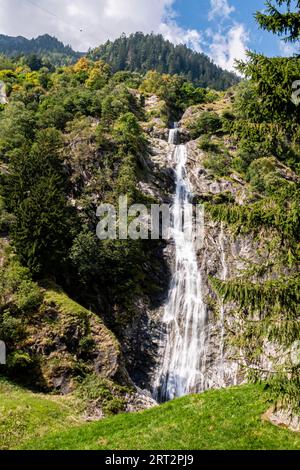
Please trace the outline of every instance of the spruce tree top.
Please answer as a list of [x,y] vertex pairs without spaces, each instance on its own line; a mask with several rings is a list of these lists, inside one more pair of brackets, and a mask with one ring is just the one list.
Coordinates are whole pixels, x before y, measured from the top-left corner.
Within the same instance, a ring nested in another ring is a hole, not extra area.
[[[284,40],[288,42],[295,42],[300,40],[300,1],[288,0],[273,0],[275,1],[268,0],[266,3],[267,10],[265,13],[257,12],[255,16],[256,20],[263,29],[285,37]],[[277,8],[285,6],[285,11],[282,11]]]

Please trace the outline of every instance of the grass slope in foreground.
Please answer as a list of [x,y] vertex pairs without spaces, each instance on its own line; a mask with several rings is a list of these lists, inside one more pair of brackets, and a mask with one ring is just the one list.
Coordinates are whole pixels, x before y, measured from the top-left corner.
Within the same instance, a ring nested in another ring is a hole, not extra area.
[[300,434],[276,427],[266,422],[262,421],[261,416],[268,407],[261,390],[259,386],[246,385],[217,391],[209,391],[201,395],[185,397],[146,411],[134,414],[123,414],[97,422],[74,427],[65,432],[57,432],[40,439],[34,439],[25,445],[25,449],[47,449],[92,450],[96,449],[118,450],[133,450],[137,449],[154,450],[160,450],[227,449],[300,449]]
[[0,449],[3,450],[16,448],[29,440],[34,438],[37,442],[40,437],[50,432],[61,431],[67,428],[72,427],[83,421],[74,411],[76,403],[72,396],[56,396],[34,393],[13,384],[0,377]]

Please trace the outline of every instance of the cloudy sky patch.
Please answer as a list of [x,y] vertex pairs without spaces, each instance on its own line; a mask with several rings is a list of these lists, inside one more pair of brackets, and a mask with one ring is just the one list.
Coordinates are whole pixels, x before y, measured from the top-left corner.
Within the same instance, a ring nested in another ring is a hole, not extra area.
[[285,55],[291,50],[283,45],[271,35],[258,30],[253,17],[255,10],[264,8],[264,0],[252,0],[248,3],[243,0],[80,0],[0,0],[0,33],[13,36],[21,35],[30,38],[47,33],[55,36],[66,44],[70,44],[76,50],[85,51],[107,41],[118,37],[123,33],[129,34],[138,31],[160,33],[175,44],[186,44],[197,52],[206,52],[218,65],[233,71],[235,59],[244,59],[247,47],[271,55]]

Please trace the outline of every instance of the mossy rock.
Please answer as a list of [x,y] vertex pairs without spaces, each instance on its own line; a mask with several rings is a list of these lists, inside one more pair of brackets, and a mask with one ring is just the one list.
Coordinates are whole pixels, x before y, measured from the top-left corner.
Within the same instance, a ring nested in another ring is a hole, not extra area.
[[62,393],[68,393],[75,388],[76,378],[85,376],[89,374],[96,374],[104,378],[117,379],[126,384],[130,382],[123,364],[121,350],[118,342],[112,332],[108,330],[100,318],[71,299],[56,284],[47,284],[44,293],[44,300],[40,308],[31,318],[26,327],[26,336],[21,346],[22,350],[27,352],[34,358],[32,369],[36,386],[41,389],[58,391]]

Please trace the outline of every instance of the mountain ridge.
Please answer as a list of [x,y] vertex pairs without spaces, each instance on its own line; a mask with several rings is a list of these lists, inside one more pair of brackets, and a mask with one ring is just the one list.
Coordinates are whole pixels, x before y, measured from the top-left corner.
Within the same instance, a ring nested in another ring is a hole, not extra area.
[[128,36],[124,35],[113,41],[109,41],[85,53],[74,51],[70,45],[65,45],[55,37],[46,34],[30,39],[20,36],[14,37],[0,34],[0,54],[13,58],[26,55],[36,54],[51,60],[54,64],[63,65],[62,61],[53,56],[59,54],[60,58],[65,58],[66,62],[73,61],[85,55],[94,60],[105,60],[112,68],[113,72],[122,71],[138,72],[143,74],[151,70],[172,75],[179,75],[199,86],[213,88],[217,90],[224,90],[239,82],[239,78],[234,73],[224,70],[218,66],[205,54],[196,52],[184,45],[175,45],[164,39],[162,35],[146,34],[138,32]]
[[0,34],[0,53],[12,57],[14,57],[25,54],[38,54],[47,52],[49,53],[53,52],[60,53],[76,57],[80,55],[80,53],[76,52],[72,49],[70,45],[65,45],[55,37],[48,34],[41,35],[31,39],[26,38],[23,36],[9,36]]
[[181,75],[188,80],[200,87],[209,87],[218,90],[224,90],[239,82],[239,78],[234,73],[224,70],[218,66],[205,54],[194,51],[183,44],[176,45],[165,39],[160,35],[137,32],[128,36],[124,34],[119,38],[114,41],[108,41],[104,44],[94,49],[89,51],[88,56],[95,60],[101,59],[110,64],[114,73],[121,70],[144,73],[150,70],[155,70],[160,73],[164,73],[172,75]]

